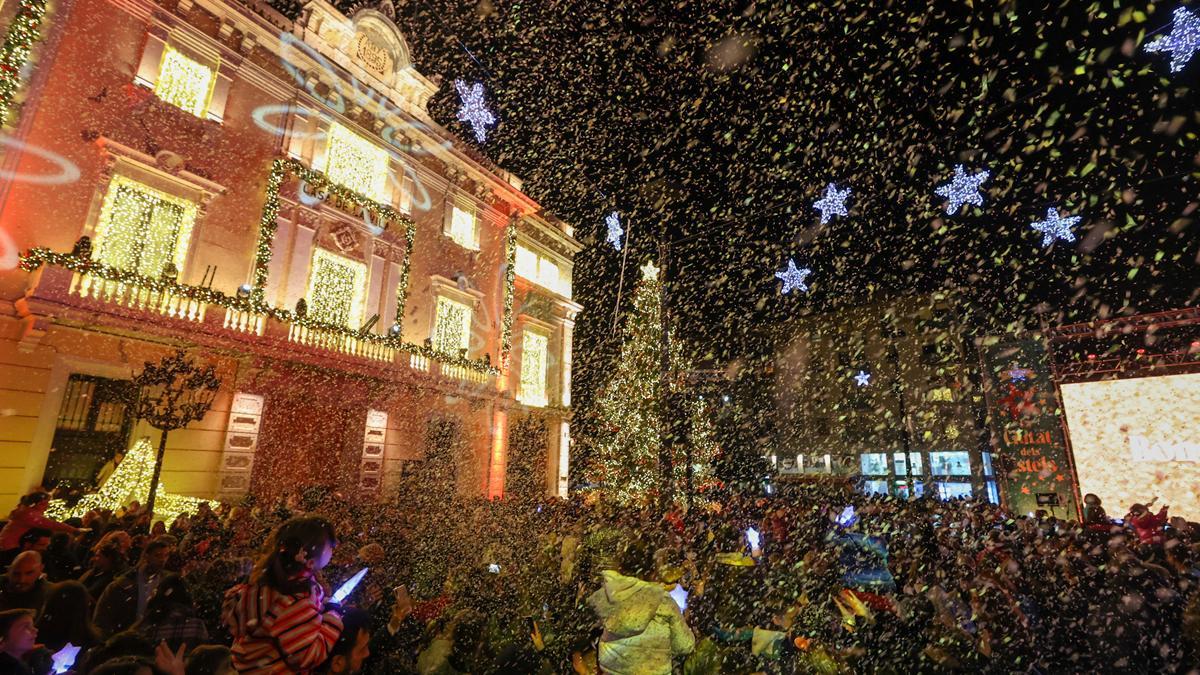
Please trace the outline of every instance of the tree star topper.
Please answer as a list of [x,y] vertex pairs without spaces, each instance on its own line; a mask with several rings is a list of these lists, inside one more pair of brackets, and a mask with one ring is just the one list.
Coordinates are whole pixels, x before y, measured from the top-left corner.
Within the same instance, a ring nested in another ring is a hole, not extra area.
[[1183,7],[1179,7],[1174,10],[1172,30],[1170,34],[1146,45],[1144,49],[1148,52],[1170,52],[1172,57],[1170,67],[1172,73],[1178,72],[1184,68],[1196,52],[1200,50],[1200,17]]
[[798,288],[801,292],[806,292],[809,290],[804,281],[811,272],[810,268],[797,268],[794,259],[789,259],[787,265],[787,269],[775,273],[775,276],[783,281],[782,294],[789,294],[793,288]]
[[644,280],[653,281],[657,281],[659,277],[660,269],[655,265],[653,261],[651,261],[640,267],[641,272]]
[[479,144],[485,142],[488,128],[496,122],[495,116],[487,105],[482,84],[477,82],[468,86],[463,80],[459,79],[454,83],[461,102],[457,115],[457,120],[470,124]]
[[861,369],[854,377],[855,381],[859,387],[864,387],[868,386],[871,375],[867,372]]
[[826,187],[825,195],[814,203],[814,208],[821,212],[820,224],[826,224],[832,217],[837,215],[844,216],[848,215],[847,208],[845,202],[851,192],[850,187],[840,191],[834,183],[829,183]]
[[969,176],[965,172],[962,164],[954,166],[954,176],[949,183],[936,188],[935,193],[947,199],[946,214],[951,215],[956,214],[964,204],[971,204],[980,208],[983,203],[983,196],[980,192],[981,185],[990,178],[990,171],[982,170]]
[[612,245],[619,252],[622,248],[622,238],[624,234],[624,230],[620,223],[619,214],[614,211],[608,215],[606,219],[607,233],[606,241]]
[[1043,247],[1048,246],[1057,239],[1072,242],[1076,239],[1071,229],[1075,225],[1081,220],[1081,216],[1070,216],[1062,218],[1055,207],[1049,207],[1047,211],[1045,220],[1035,222],[1031,224],[1032,229],[1043,233]]

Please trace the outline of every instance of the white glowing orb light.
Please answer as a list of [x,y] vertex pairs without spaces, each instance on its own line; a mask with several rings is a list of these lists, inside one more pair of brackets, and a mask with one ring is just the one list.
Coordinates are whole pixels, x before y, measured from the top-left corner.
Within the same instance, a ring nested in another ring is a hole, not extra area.
[[455,80],[455,87],[461,102],[457,115],[457,119],[470,125],[478,142],[485,143],[488,130],[496,121],[495,115],[487,105],[483,85],[477,82],[469,85],[464,80]]
[[1171,56],[1170,71],[1176,73],[1183,69],[1200,48],[1200,17],[1182,6],[1174,10],[1172,30],[1170,34],[1146,45],[1144,50],[1152,53],[1169,52]]
[[840,189],[833,183],[828,183],[823,197],[814,203],[813,208],[821,212],[820,224],[826,224],[833,216],[845,216],[849,214],[845,203],[851,192],[850,188]]
[[808,268],[797,268],[794,259],[789,259],[785,270],[775,273],[775,277],[783,281],[782,294],[789,294],[791,290],[795,288],[806,293],[809,289],[805,282],[806,278],[811,274],[812,270]]
[[940,186],[935,189],[935,194],[947,198],[946,214],[951,215],[956,214],[964,204],[969,204],[979,207],[983,206],[983,196],[980,191],[981,185],[990,178],[990,171],[982,170],[971,175],[967,175],[962,164],[954,166],[954,175],[949,183]]
[[1045,219],[1031,224],[1032,229],[1043,233],[1043,239],[1042,246],[1045,247],[1060,239],[1069,242],[1075,241],[1075,236],[1071,229],[1083,218],[1075,216],[1062,217],[1054,206],[1047,209]]

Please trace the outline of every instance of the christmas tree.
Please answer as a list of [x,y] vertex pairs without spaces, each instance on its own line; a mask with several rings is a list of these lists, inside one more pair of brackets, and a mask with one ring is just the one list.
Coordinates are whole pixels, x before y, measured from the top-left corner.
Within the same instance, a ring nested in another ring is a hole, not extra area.
[[[663,401],[662,357],[663,341],[660,300],[661,283],[652,264],[642,268],[643,277],[635,290],[632,309],[625,322],[621,353],[609,378],[598,393],[594,413],[598,417],[586,472],[587,483],[603,491],[607,497],[620,503],[645,502],[657,496],[661,483],[660,452],[662,437],[660,426]],[[686,435],[672,444],[672,468],[673,494],[678,501],[686,496],[686,444],[692,445],[693,487],[700,487],[711,480],[710,462],[717,452],[705,402],[690,397],[677,405],[673,413],[686,420]],[[669,340],[669,392],[677,402],[683,390],[683,374],[690,369],[681,347],[675,340]]]

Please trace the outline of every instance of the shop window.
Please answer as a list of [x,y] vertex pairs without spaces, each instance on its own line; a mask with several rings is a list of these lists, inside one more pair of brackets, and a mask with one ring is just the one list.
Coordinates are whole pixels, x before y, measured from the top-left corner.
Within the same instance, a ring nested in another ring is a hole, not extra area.
[[102,206],[95,237],[96,259],[113,267],[157,279],[169,262],[173,264],[177,271],[182,271],[197,209],[194,203],[154,189],[123,176],[117,176],[111,181]]
[[922,481],[918,480],[913,480],[911,489],[907,480],[895,481],[895,496],[902,499],[920,498],[924,493],[924,485]]
[[992,453],[988,452],[982,452],[981,455],[982,459],[983,473],[984,476],[994,476],[994,471],[992,461]]
[[911,476],[920,476],[922,473],[921,452],[908,452],[906,458],[906,453],[900,452],[893,453],[893,460],[895,468],[895,475],[898,477],[904,477],[910,475],[907,466],[909,458],[912,462]]
[[990,480],[985,482],[988,501],[993,504],[1000,504],[1000,498],[996,481]]
[[163,48],[162,58],[154,88],[155,95],[161,100],[198,117],[203,117],[208,107],[215,77],[213,69],[186,56],[177,50],[168,45]]
[[436,315],[433,334],[433,346],[436,350],[456,357],[462,350],[468,350],[470,345],[470,335],[472,316],[472,310],[468,305],[439,295],[436,306]]
[[309,318],[331,325],[357,327],[362,321],[363,292],[366,287],[366,265],[319,248],[314,250],[306,299]]
[[479,250],[477,220],[474,210],[468,207],[456,204],[451,207],[450,214],[445,229],[445,234],[462,247],[472,250]]
[[389,154],[386,149],[334,122],[329,125],[323,170],[330,180],[378,202],[387,202],[386,190],[388,178]]
[[886,453],[865,453],[860,456],[860,470],[863,475],[888,475],[887,457]]
[[939,499],[946,500],[962,498],[971,498],[973,494],[971,483],[959,482],[937,482],[937,494]]
[[940,476],[970,476],[970,462],[969,453],[965,451],[952,451],[948,452],[929,452],[930,474]]
[[547,387],[547,361],[549,341],[547,336],[531,330],[525,330],[522,336],[519,401],[532,406],[544,406],[548,404]]
[[868,480],[863,482],[863,492],[866,494],[871,495],[875,494],[882,495],[888,494],[888,482],[885,480]]

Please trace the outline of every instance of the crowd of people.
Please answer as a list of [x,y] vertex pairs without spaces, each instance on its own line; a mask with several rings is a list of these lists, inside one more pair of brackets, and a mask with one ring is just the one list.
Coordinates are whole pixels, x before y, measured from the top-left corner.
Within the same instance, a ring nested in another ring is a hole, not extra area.
[[[1119,522],[1090,494],[1082,523],[1042,514],[1017,515],[978,501],[901,500],[853,493],[842,486],[813,484],[762,497],[729,494],[684,512],[613,504],[594,494],[565,501],[473,500],[450,496],[419,504],[405,497],[383,504],[359,504],[317,489],[273,504],[204,507],[169,524],[153,522],[137,503],[61,523],[45,518],[46,493],[26,495],[0,534],[0,674],[198,675],[242,673],[514,673],[1171,672],[1200,673],[1200,526],[1139,503]],[[362,583],[334,593],[365,567]]]

